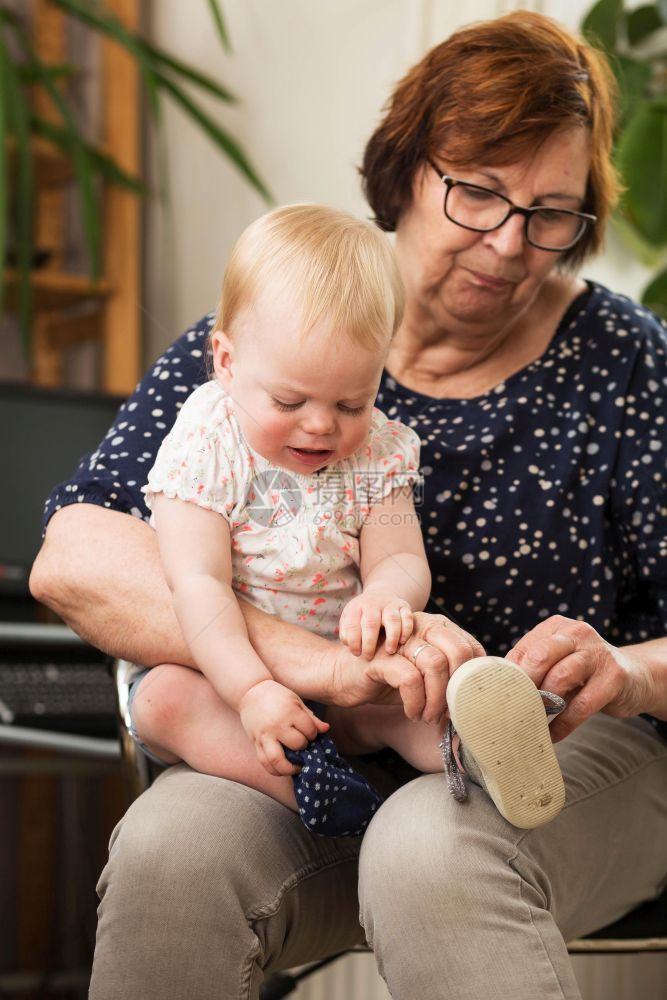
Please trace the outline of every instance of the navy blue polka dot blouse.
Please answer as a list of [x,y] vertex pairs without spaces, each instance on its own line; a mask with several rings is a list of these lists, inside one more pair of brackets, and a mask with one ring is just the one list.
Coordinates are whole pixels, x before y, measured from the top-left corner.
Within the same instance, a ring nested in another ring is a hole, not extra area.
[[[488,653],[504,654],[528,629],[554,613],[585,620],[615,645],[634,643],[667,634],[667,328],[652,313],[598,285],[592,285],[570,306],[545,354],[483,395],[472,399],[436,399],[405,388],[385,372],[376,404],[388,415],[413,427],[422,441],[423,500],[418,499],[427,553],[433,577],[433,595],[427,610],[445,612],[480,640]],[[61,507],[76,502],[94,503],[148,519],[140,489],[183,400],[206,376],[206,339],[214,318],[209,314],[167,349],[119,411],[115,422],[96,452],[84,458],[70,480],[55,487],[47,502],[44,523]]]

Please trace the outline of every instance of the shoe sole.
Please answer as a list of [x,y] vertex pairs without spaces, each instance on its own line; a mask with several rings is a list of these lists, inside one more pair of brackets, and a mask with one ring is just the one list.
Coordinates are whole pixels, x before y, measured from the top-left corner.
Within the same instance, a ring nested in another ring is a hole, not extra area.
[[447,686],[447,703],[453,724],[460,737],[464,752],[472,754],[481,772],[487,791],[501,814],[516,827],[530,829],[548,823],[556,817],[564,805],[565,791],[560,768],[554,751],[543,701],[534,683],[517,665],[499,657],[479,657],[465,663],[454,672]]

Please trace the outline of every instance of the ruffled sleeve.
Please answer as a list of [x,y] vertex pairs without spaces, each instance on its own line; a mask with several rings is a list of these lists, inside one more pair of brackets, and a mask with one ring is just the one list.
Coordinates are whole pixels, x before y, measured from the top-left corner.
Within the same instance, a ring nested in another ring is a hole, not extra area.
[[367,490],[367,503],[377,503],[397,488],[405,486],[420,486],[423,480],[419,472],[420,449],[421,445],[418,435],[411,429],[401,422],[388,419],[377,409],[374,414],[369,442],[366,451],[365,469],[360,471],[366,482],[359,485],[365,485]]
[[112,426],[94,451],[82,458],[77,468],[67,480],[55,486],[45,504],[42,525],[43,532],[54,513],[66,506],[78,503],[93,504],[146,520],[149,516],[141,489],[163,438],[173,423],[184,398],[206,379],[206,356],[209,333],[214,321],[214,314],[209,314],[187,331],[165,351],[143,378],[127,401],[122,404]]
[[147,506],[152,510],[152,499],[157,493],[195,503],[204,508],[213,510],[229,519],[235,504],[236,480],[233,457],[233,417],[230,412],[228,398],[215,382],[208,382],[195,390],[183,405],[174,425],[160,447],[154,464],[148,475],[147,485],[142,488]]

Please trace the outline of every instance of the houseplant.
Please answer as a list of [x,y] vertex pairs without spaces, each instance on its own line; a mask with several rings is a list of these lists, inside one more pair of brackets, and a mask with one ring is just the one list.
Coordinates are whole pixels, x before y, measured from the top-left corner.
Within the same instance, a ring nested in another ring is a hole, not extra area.
[[[98,192],[100,180],[121,185],[139,194],[146,193],[140,178],[128,175],[112,158],[89,144],[81,130],[67,92],[67,80],[78,72],[72,65],[56,65],[44,62],[34,48],[26,22],[9,3],[0,1],[0,262],[7,261],[10,239],[12,263],[17,271],[19,325],[24,346],[28,349],[31,303],[30,274],[36,262],[33,241],[33,218],[35,199],[34,147],[36,138],[50,142],[71,161],[81,208],[82,225],[92,277],[99,277],[101,242],[101,208]],[[122,46],[135,60],[145,92],[147,109],[159,130],[163,98],[172,99],[207,135],[223,155],[231,161],[265,200],[271,201],[268,190],[237,141],[201,107],[193,92],[207,92],[226,105],[235,102],[234,96],[221,83],[129,30],[101,0],[50,0],[56,6],[92,30]],[[229,41],[218,0],[206,0],[220,44],[229,51]],[[46,95],[58,115],[45,117],[35,113],[33,97],[36,88]],[[0,267],[0,312],[5,290],[4,270]]]
[[604,49],[617,80],[621,99],[619,125],[615,143],[615,159],[625,188],[614,222],[625,242],[655,273],[641,295],[642,302],[667,318],[667,0],[628,9],[624,0],[599,0],[583,19],[582,28],[589,40]]

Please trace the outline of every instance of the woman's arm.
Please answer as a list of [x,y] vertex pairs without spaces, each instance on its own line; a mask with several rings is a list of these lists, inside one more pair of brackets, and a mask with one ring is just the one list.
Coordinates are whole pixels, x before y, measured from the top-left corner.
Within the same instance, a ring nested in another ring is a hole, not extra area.
[[[177,619],[162,565],[155,531],[143,520],[93,504],[74,504],[59,510],[49,521],[45,538],[32,570],[30,584],[32,595],[59,615],[78,635],[110,654],[148,667],[167,662],[197,667]],[[259,655],[280,682],[315,700],[334,700],[333,675],[342,680],[343,671],[335,645],[294,625],[286,624],[242,601],[241,605],[250,636]],[[356,697],[364,698],[364,684],[359,682]]]
[[[56,612],[78,634],[109,654],[148,666],[169,662],[195,666],[175,615],[170,593],[163,572],[154,530],[138,518],[96,505],[83,503],[62,508],[50,519],[43,545],[34,565],[30,582],[32,595]],[[484,650],[472,637],[440,615],[415,615],[417,625],[403,655],[388,655],[381,647],[370,663],[352,655],[345,647],[321,638],[295,625],[284,623],[246,603],[240,603],[253,646],[276,680],[305,697],[346,707],[371,702],[403,703],[409,717],[431,720],[441,714],[448,671]],[[412,651],[425,641],[430,646],[418,656],[418,667],[411,662]]]
[[100,506],[85,503],[67,506],[55,513],[49,522],[42,547],[32,568],[30,586],[33,596],[54,611],[80,636],[111,655],[147,666],[171,662],[193,667],[194,662],[178,624],[162,567],[154,530],[140,519]]

